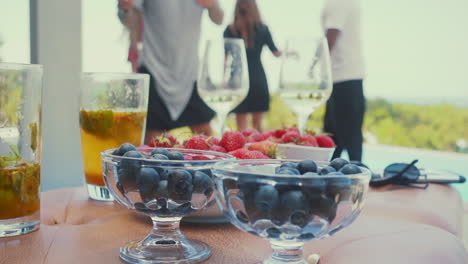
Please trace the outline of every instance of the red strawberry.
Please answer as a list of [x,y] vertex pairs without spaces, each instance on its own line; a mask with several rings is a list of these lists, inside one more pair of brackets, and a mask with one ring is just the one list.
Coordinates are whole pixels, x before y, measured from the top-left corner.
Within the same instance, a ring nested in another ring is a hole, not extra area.
[[241,149],[238,149],[227,153],[239,159],[241,159],[243,156],[248,150],[244,148],[239,148]]
[[221,140],[220,145],[223,147],[228,151],[232,151],[243,147],[245,143],[245,139],[242,133],[237,131],[234,131],[230,132],[225,132]]
[[287,127],[287,132],[295,132],[300,133],[299,129],[296,127],[289,127],[288,129]]
[[256,133],[256,130],[251,128],[246,129],[242,130],[241,134],[242,133],[245,137],[248,137],[253,134]]
[[205,150],[209,150],[210,148],[207,142],[206,143],[206,138],[205,138],[202,136],[193,136],[193,137],[186,141],[184,145],[185,148],[190,149]]
[[299,133],[295,131],[290,131],[286,133],[281,137],[282,142],[284,143],[288,143],[292,142],[296,143],[299,142],[300,138],[301,137]]
[[259,142],[264,140],[268,138],[270,136],[265,136],[264,134],[256,133],[258,134],[254,134],[252,137],[255,142]]
[[226,149],[222,147],[217,145],[214,145],[210,147],[210,150],[224,153],[227,153]]
[[211,160],[210,158],[205,156],[199,155],[195,156],[192,156],[192,160]]
[[275,143],[268,141],[261,141],[263,142],[259,142],[251,144],[248,148],[249,150],[254,151],[259,151],[265,155],[266,155],[271,158],[276,158],[277,145]]
[[167,133],[163,133],[162,135],[155,137],[150,141],[149,146],[152,147],[159,147],[168,148],[175,147],[173,146],[179,143],[177,141],[171,134]]
[[214,145],[218,145],[220,144],[220,140],[214,137],[209,137],[207,141],[209,143],[207,144]]
[[243,159],[270,159],[270,157],[266,156],[266,155],[259,151],[254,150],[252,151],[248,151],[240,158]]
[[286,129],[276,129],[278,130],[274,130],[273,133],[274,137],[279,138],[280,138],[287,132]]
[[262,135],[264,139],[266,139],[270,137],[274,137],[274,131],[266,131],[268,132],[263,132]]
[[301,136],[298,144],[306,146],[312,146],[317,147],[320,145],[317,142],[316,138],[314,136],[307,134]]
[[316,139],[319,146],[319,147],[330,148],[335,147],[335,144],[332,138],[328,136],[324,135],[320,136],[317,136]]

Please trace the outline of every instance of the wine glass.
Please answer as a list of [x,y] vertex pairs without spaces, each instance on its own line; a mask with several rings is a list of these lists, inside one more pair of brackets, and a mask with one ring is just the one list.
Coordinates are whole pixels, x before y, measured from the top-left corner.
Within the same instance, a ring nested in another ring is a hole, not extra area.
[[207,40],[205,50],[201,62],[197,85],[199,95],[206,104],[216,112],[218,118],[218,122],[216,131],[220,136],[224,133],[225,121],[230,111],[231,111],[245,99],[249,89],[249,78],[245,47],[243,39],[229,38],[224,38],[223,42]]
[[[236,160],[232,161],[221,161],[215,164],[212,169],[217,190],[216,195],[217,202],[224,214],[238,229],[268,240],[272,249],[272,255],[261,264],[307,264],[302,255],[302,249],[305,242],[316,240],[330,236],[350,225],[359,215],[365,203],[371,172],[365,168],[349,165],[343,166],[339,173],[331,171],[327,174],[310,172],[311,167],[306,168],[302,162],[293,160]],[[315,162],[315,170],[320,171],[327,168],[330,163],[326,162]],[[301,175],[299,169],[308,171]]]
[[295,113],[298,119],[298,129],[303,133],[308,119],[312,112],[313,112],[330,97],[332,89],[332,85],[329,50],[326,38],[322,37],[318,38],[305,40],[288,40],[286,46],[281,67],[279,93],[280,96],[291,110]]
[[157,264],[168,263],[197,263],[206,259],[212,254],[209,246],[200,241],[187,239],[179,229],[179,224],[182,217],[201,210],[214,199],[214,184],[211,174],[211,166],[221,160],[234,160],[234,157],[228,154],[208,151],[170,148],[166,149],[158,148],[135,148],[129,144],[123,144],[120,148],[107,150],[102,152],[103,172],[105,182],[116,201],[131,210],[140,212],[150,217],[153,223],[153,229],[145,238],[129,242],[120,248],[120,258],[129,263]]

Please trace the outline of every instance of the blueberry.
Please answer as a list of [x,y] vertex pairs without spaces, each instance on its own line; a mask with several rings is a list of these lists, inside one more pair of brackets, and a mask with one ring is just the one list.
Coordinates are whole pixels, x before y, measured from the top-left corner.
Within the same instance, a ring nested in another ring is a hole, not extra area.
[[169,198],[177,202],[187,202],[191,200],[192,193],[193,191],[192,176],[187,170],[181,169],[175,169],[168,172],[168,182],[167,187]]
[[276,174],[285,175],[300,175],[300,174],[299,170],[294,168],[288,167],[284,167],[279,169],[276,171]]
[[203,193],[208,197],[210,197],[214,190],[214,184],[212,179],[208,175],[203,172],[199,171],[196,171],[193,176],[193,192],[199,193]]
[[297,164],[292,162],[285,162],[281,164],[280,168],[284,168],[284,167],[297,169]]
[[[326,189],[327,183],[325,179],[321,177],[310,177],[312,178],[305,179],[303,180],[302,189],[303,190],[305,195],[311,197],[319,196],[323,194],[324,193]],[[309,176],[309,173],[304,174]]]
[[315,238],[315,235],[311,233],[304,233],[306,234],[301,234],[298,238],[298,239],[303,240],[310,240]]
[[[349,200],[351,195],[352,190],[351,189],[352,180],[350,178],[341,176],[342,177],[332,178],[328,179],[327,184],[327,196],[328,196],[334,199],[338,197],[340,201],[346,200]],[[339,195],[339,197],[335,196]]]
[[[140,152],[136,151],[129,151],[124,154],[122,159],[120,163],[120,166],[122,169],[135,170],[139,169],[141,165],[141,161],[139,160],[134,160],[140,158],[144,158],[144,157]],[[134,158],[132,159],[126,159],[128,158]]]
[[160,175],[160,179],[161,181],[163,180],[167,180],[168,178],[168,174],[169,172],[167,168],[163,167],[154,167],[159,174]]
[[308,172],[317,172],[317,165],[313,160],[305,159],[307,160],[302,160],[302,161],[298,163],[297,167],[298,169],[301,174],[304,174]]
[[329,165],[335,169],[337,171],[339,170],[344,166],[350,163],[346,160],[341,158],[335,158],[335,159],[331,161]]
[[279,201],[279,196],[278,192],[273,185],[262,185],[256,193],[254,198],[254,202],[257,209],[261,211],[263,213],[269,213],[272,209],[276,207]]
[[172,152],[168,152],[170,153],[166,156],[170,159],[168,160],[185,160],[185,158],[183,154],[181,152],[174,151]]
[[306,207],[306,200],[302,192],[300,191],[290,191],[281,195],[281,204],[286,208],[292,211],[299,210],[300,210]]
[[191,203],[189,202],[187,202],[177,207],[174,211],[177,214],[182,215],[186,215],[191,213],[195,211],[191,206]]
[[336,216],[337,207],[337,203],[333,199],[326,197],[321,196],[323,197],[317,197],[311,200],[310,201],[311,209],[311,213],[316,215],[326,220],[330,223],[333,221]]
[[131,151],[135,151],[137,150],[135,146],[129,143],[123,143],[119,148],[115,149],[112,153],[112,155],[123,156],[126,152]]
[[141,168],[137,177],[137,185],[140,195],[141,198],[145,203],[157,198],[155,194],[157,189],[159,185],[160,179],[159,175],[155,169],[151,168]]
[[150,157],[153,159],[158,160],[168,160],[170,159],[166,156],[162,154],[154,154]]
[[127,192],[134,190],[137,186],[136,177],[137,179],[138,170],[126,169],[122,169],[122,168],[117,171],[117,175],[118,181],[122,188]]
[[321,168],[318,173],[320,175],[326,175],[333,172],[336,172],[336,169],[334,167],[328,166],[324,166],[326,167]]
[[309,221],[307,214],[303,211],[296,211],[291,214],[290,219],[291,224],[296,225],[301,227],[305,227],[308,223],[308,219]]
[[161,148],[155,148],[155,149],[151,151],[151,156],[155,155],[156,154],[161,154],[167,157],[169,155],[169,151],[167,149]]
[[125,190],[120,182],[117,182],[116,185],[117,188],[122,195],[125,195]]
[[279,238],[281,234],[281,231],[278,229],[274,227],[270,227],[272,228],[268,228],[266,231],[269,238]]
[[360,168],[356,165],[352,164],[348,164],[346,165],[340,169],[341,172],[346,175],[357,174],[361,173],[362,172]]

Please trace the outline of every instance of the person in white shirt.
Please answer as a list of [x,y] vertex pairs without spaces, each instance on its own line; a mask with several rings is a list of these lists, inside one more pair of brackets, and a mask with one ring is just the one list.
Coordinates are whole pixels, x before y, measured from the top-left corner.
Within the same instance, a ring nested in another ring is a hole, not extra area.
[[150,88],[146,129],[146,143],[163,132],[177,127],[189,126],[193,133],[211,135],[212,131],[209,122],[215,114],[201,99],[196,88],[196,82],[198,63],[198,47],[201,29],[201,21],[203,12],[207,9],[210,19],[216,24],[221,25],[224,15],[217,0],[120,0],[120,7],[134,15],[132,22],[127,22],[134,32],[140,32],[141,26],[137,24],[142,22],[142,37],[135,36],[135,39],[142,38],[143,42],[142,50],[138,57],[139,72],[151,74]]
[[363,91],[363,80],[365,77],[365,68],[362,47],[361,10],[359,0],[326,0],[322,14],[322,25],[327,37],[331,57],[333,84],[333,92],[327,103],[324,121],[324,130],[332,134],[337,146],[332,158],[340,157],[344,149],[348,152],[350,160],[361,162],[362,158],[362,145],[363,141],[362,128],[365,111],[365,99]]

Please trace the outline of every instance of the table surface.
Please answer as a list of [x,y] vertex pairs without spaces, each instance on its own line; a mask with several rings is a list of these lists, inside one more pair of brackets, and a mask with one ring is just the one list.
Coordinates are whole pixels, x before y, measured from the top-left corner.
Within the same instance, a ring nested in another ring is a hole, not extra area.
[[[427,190],[411,189],[393,186],[370,190],[364,210],[354,223],[331,237],[307,243],[304,249],[305,255],[316,253],[321,255],[320,264],[333,263],[378,263],[382,264],[407,263],[468,263],[468,255],[460,239],[462,232],[463,204],[457,191],[448,186],[438,185],[431,185]],[[0,239],[0,263],[18,264],[41,263],[53,264],[58,263],[124,263],[118,258],[119,247],[131,240],[143,238],[151,229],[149,218],[135,213],[115,203],[88,200],[84,188],[66,188],[43,193],[41,199],[41,228],[37,231],[26,235]],[[255,263],[269,256],[271,251],[267,241],[239,230],[229,224],[195,224],[183,223],[180,228],[188,238],[206,242],[212,248],[212,255],[205,263]]]

